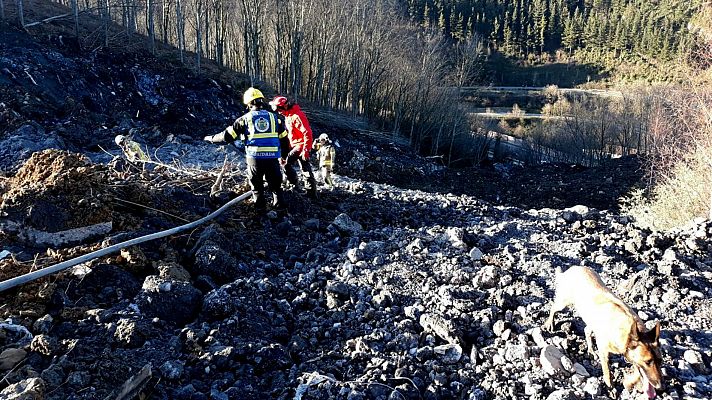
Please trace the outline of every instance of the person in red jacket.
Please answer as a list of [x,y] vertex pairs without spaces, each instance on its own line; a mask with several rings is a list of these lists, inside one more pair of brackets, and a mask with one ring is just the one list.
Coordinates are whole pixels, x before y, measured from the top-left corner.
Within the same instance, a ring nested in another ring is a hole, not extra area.
[[299,180],[297,176],[296,165],[298,163],[306,180],[305,188],[308,196],[312,198],[316,198],[316,180],[309,162],[309,157],[312,147],[313,137],[311,128],[305,114],[302,111],[299,105],[289,100],[283,96],[277,96],[270,103],[272,109],[284,116],[288,133],[290,145],[290,149],[288,153],[282,155],[285,165],[285,171],[288,181],[300,191]]

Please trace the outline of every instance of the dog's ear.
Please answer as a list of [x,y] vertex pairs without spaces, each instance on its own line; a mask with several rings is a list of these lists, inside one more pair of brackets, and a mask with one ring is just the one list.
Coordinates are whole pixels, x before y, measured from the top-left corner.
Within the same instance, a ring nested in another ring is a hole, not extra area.
[[660,325],[659,321],[657,321],[655,327],[647,331],[638,333],[640,337],[643,342],[653,344],[658,343],[660,335]]
[[628,340],[628,345],[627,347],[632,349],[638,346],[639,338],[639,332],[637,322],[633,321],[629,331]]

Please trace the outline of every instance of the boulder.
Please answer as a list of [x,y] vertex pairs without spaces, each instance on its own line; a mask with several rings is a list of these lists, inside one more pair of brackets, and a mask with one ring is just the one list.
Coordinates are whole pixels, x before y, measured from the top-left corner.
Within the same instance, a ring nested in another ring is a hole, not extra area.
[[171,280],[154,275],[146,277],[142,289],[136,297],[135,302],[142,313],[149,317],[156,317],[179,325],[188,322],[193,319],[196,315],[202,299],[201,293],[188,282]]

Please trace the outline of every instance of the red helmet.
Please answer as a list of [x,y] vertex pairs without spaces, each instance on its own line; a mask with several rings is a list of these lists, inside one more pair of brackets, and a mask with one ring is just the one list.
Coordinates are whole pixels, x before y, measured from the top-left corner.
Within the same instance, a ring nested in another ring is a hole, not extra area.
[[287,97],[281,96],[277,96],[270,102],[268,103],[271,105],[275,108],[286,108],[288,101]]

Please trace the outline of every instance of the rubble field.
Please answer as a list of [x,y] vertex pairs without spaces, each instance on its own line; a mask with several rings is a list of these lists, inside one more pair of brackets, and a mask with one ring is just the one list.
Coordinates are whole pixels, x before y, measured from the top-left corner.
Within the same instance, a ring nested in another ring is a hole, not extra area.
[[[657,393],[661,399],[712,398],[712,222],[699,220],[671,232],[650,232],[616,211],[617,198],[635,185],[640,174],[636,159],[622,159],[596,170],[555,164],[526,170],[510,167],[445,170],[385,139],[364,138],[321,119],[314,124],[316,134],[326,132],[339,142],[335,191],[319,188],[320,199],[312,201],[288,187],[289,212],[256,215],[247,200],[204,225],[169,237],[133,246],[0,294],[0,398],[25,399],[438,399],[648,399],[647,394],[625,390],[621,382],[631,367],[621,356],[610,357],[614,388],[604,385],[599,361],[587,354],[583,323],[574,311],[560,313],[553,332],[542,331],[554,293],[554,270],[577,265],[589,266],[650,326],[660,320],[665,388]],[[198,220],[244,190],[244,156],[232,147],[218,147],[199,140],[230,122],[240,112],[234,83],[172,67],[153,67],[149,55],[78,54],[5,26],[0,44],[0,249],[0,278],[7,279],[131,239]],[[127,133],[149,150],[153,163],[144,168],[122,162],[112,136]],[[228,171],[216,196],[209,195],[222,167]],[[35,86],[23,76],[26,69],[39,84]]]

